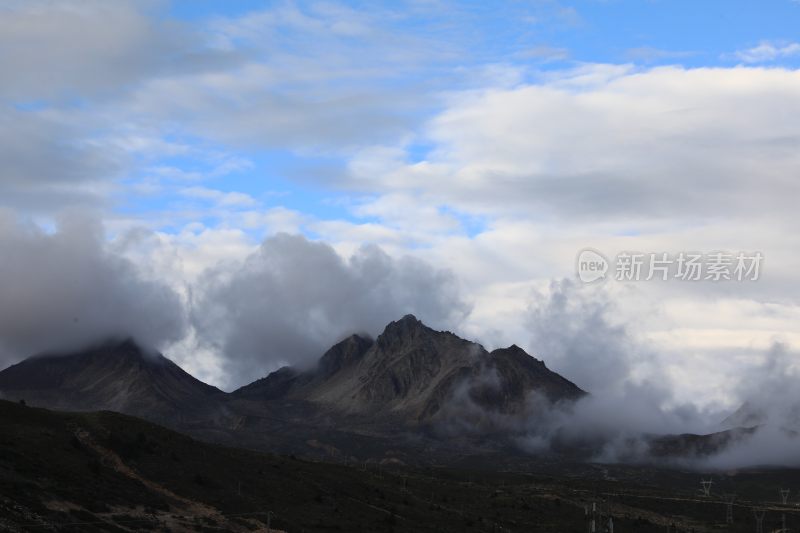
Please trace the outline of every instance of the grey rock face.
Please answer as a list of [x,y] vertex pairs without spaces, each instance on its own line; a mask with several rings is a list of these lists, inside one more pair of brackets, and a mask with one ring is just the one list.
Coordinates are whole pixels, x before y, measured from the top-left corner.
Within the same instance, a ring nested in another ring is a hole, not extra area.
[[282,398],[308,401],[342,413],[379,417],[387,415],[410,424],[424,424],[440,416],[443,406],[465,389],[477,406],[506,414],[523,412],[529,395],[535,394],[552,402],[574,400],[584,395],[583,391],[516,346],[488,352],[479,344],[462,339],[452,333],[436,331],[428,327],[410,314],[389,324],[374,342],[354,335],[333,346],[321,359],[316,369],[304,372],[282,369],[255,383],[242,388],[233,394],[252,398],[261,396],[264,400]]

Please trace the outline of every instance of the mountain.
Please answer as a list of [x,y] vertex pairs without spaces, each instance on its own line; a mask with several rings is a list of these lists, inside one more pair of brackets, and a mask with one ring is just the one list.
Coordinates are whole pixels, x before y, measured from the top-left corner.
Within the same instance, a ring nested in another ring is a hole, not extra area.
[[57,409],[84,411],[108,410],[125,413],[168,424],[187,423],[206,417],[225,393],[196,379],[161,354],[148,354],[130,339],[122,342],[109,342],[93,348],[66,355],[43,354],[29,358],[0,372],[0,394],[7,399],[24,399],[28,404]]
[[800,433],[800,402],[795,401],[792,397],[783,397],[779,396],[767,401],[763,398],[759,400],[747,400],[733,413],[724,419],[720,424],[723,429],[744,428],[755,428],[769,426],[794,434]]
[[546,399],[549,404],[575,400],[586,393],[516,346],[489,352],[480,345],[428,327],[410,314],[389,324],[375,340],[352,334],[327,350],[312,369],[283,368],[230,394],[197,380],[163,355],[146,353],[133,341],[111,342],[69,354],[42,354],[0,371],[0,398],[26,401],[27,405],[74,411],[114,411],[144,418],[211,442],[313,456],[342,453],[359,457],[392,457],[403,462],[427,460],[442,462],[456,456],[454,450],[466,455],[488,450],[505,450],[509,447],[506,431],[496,430],[491,444],[442,439],[435,428],[452,427],[466,428],[463,435],[486,436],[491,432],[485,423],[497,415],[524,419],[532,409],[549,409],[549,405],[531,398]]
[[754,427],[763,424],[767,419],[767,414],[766,410],[750,401],[746,401],[733,413],[724,419],[720,424],[723,429],[741,428]]
[[[523,456],[519,439],[543,424],[550,424],[587,393],[515,345],[489,352],[479,344],[427,326],[410,314],[390,324],[374,339],[352,334],[329,348],[311,369],[282,368],[229,394],[197,380],[163,355],[146,353],[134,341],[110,342],[71,354],[34,356],[0,372],[0,398],[26,401],[27,405],[74,411],[115,411],[159,423],[206,441],[319,458],[337,456],[416,463],[444,464],[502,453],[507,458]],[[705,456],[753,433],[735,431],[722,434],[649,437],[651,457]],[[604,444],[596,438],[583,442],[583,434],[572,435],[569,429],[554,425],[550,448],[557,456],[590,459]]]
[[528,401],[531,395],[536,395],[552,403],[575,400],[587,394],[574,384],[551,370],[517,346],[488,352],[479,344],[462,339],[450,332],[434,331],[410,314],[401,319],[390,323],[375,340],[353,335],[336,344],[325,353],[313,370],[300,371],[286,367],[234,392],[235,397],[266,401],[280,399],[308,402],[333,412],[391,422],[400,421],[408,425],[430,424],[455,414],[455,410],[443,408],[455,402],[465,402],[496,413],[522,415],[530,406]]

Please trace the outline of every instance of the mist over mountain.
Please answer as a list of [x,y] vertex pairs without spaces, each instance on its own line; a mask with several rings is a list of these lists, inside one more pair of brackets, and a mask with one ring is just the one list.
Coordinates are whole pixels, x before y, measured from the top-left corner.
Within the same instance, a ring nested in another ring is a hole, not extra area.
[[[202,346],[208,347],[232,383],[246,383],[268,368],[287,363],[291,366],[241,389],[225,401],[177,402],[158,392],[181,386],[143,384],[153,376],[134,378],[102,366],[86,371],[86,377],[111,372],[105,388],[92,379],[65,381],[66,400],[59,399],[59,386],[40,393],[25,389],[33,402],[39,396],[56,408],[111,409],[178,424],[195,417],[212,420],[211,426],[230,424],[238,401],[277,401],[300,400],[314,409],[420,425],[440,436],[500,435],[531,454],[571,449],[599,461],[647,461],[651,434],[702,434],[759,425],[754,437],[732,441],[729,460],[718,456],[719,464],[798,463],[794,437],[799,402],[792,392],[774,396],[765,391],[793,391],[794,372],[789,347],[776,343],[766,355],[763,364],[729,392],[747,402],[734,417],[718,425],[730,413],[700,412],[691,404],[677,402],[661,379],[668,369],[658,366],[659,354],[633,334],[629,324],[619,321],[612,296],[565,279],[551,284],[547,292],[535,294],[525,316],[532,346],[547,359],[548,367],[515,348],[492,350],[404,319],[382,326],[409,309],[420,309],[423,318],[440,327],[458,323],[470,310],[453,275],[412,258],[392,258],[377,247],[363,247],[348,258],[327,245],[298,236],[273,236],[239,263],[221,265],[202,274],[202,289],[185,297],[176,287],[155,279],[124,253],[124,241],[114,246],[104,241],[102,229],[91,217],[67,213],[50,233],[11,216],[0,217],[0,243],[6,251],[0,263],[0,356],[10,363],[30,353],[71,354],[91,351],[130,339],[144,352],[154,352],[183,339],[190,325]],[[592,394],[578,395],[553,376],[564,377]],[[651,375],[635,375],[643,362],[650,362]],[[74,383],[97,385],[96,396]],[[346,340],[325,352],[326,346],[335,337]],[[194,404],[202,407],[190,413],[183,408]],[[5,382],[12,391],[16,385],[10,377]],[[128,384],[116,390],[115,380]]]
[[35,353],[46,352],[68,353],[107,339],[134,338],[149,349],[161,348],[184,337],[188,324],[184,304],[178,293],[165,282],[151,278],[144,269],[113,250],[105,240],[103,228],[94,218],[73,212],[63,214],[53,232],[47,232],[36,226],[0,212],[0,349],[0,360],[7,363]]
[[[746,451],[761,436],[762,428],[702,434],[669,431],[669,425],[657,432],[629,417],[638,410],[641,416],[672,417],[650,405],[620,406],[615,399],[585,391],[515,345],[491,351],[448,332],[431,329],[411,314],[389,323],[375,339],[352,333],[326,351],[313,367],[284,367],[229,394],[200,382],[160,354],[140,348],[133,340],[107,342],[70,354],[34,356],[0,372],[0,393],[7,399],[24,399],[28,404],[60,409],[86,411],[105,409],[136,415],[206,439],[292,453],[316,453],[331,446],[353,456],[382,456],[392,448],[407,450],[407,461],[448,461],[463,454],[477,455],[511,449],[521,457],[559,457],[593,461],[646,463],[652,462],[699,466],[713,464],[756,465]],[[782,428],[786,442],[795,442],[797,434]],[[780,461],[793,465],[796,457],[788,452]],[[620,418],[614,422],[608,414],[612,408],[619,409]]]
[[0,372],[0,389],[5,397],[25,399],[29,404],[46,406],[55,409],[85,411],[108,410],[139,416],[160,423],[189,423],[196,419],[207,417],[224,394],[218,389],[197,380],[161,354],[143,349],[131,339],[121,341],[109,341],[87,349],[70,354],[41,354],[27,359]]

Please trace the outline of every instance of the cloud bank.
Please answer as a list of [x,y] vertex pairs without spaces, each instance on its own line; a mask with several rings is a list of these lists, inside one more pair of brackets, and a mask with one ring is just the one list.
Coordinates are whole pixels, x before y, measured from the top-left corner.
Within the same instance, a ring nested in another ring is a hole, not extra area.
[[457,93],[450,98],[445,108],[427,123],[419,137],[432,146],[423,160],[390,150],[365,152],[350,163],[352,187],[387,191],[421,191],[420,198],[469,212],[504,216],[537,214],[571,222],[603,222],[623,220],[704,219],[719,217],[738,219],[792,214],[799,184],[792,177],[800,164],[796,146],[800,116],[800,71],[777,68],[687,68],[676,66],[639,69],[631,65],[588,64],[551,73],[539,73],[536,82]]
[[327,348],[345,336],[357,332],[375,336],[387,323],[410,312],[435,327],[453,327],[468,313],[469,307],[461,297],[456,279],[448,271],[438,270],[419,260],[410,257],[392,258],[376,246],[364,246],[349,258],[342,257],[328,244],[310,241],[299,235],[278,234],[265,240],[258,250],[242,262],[224,263],[206,272],[198,282],[192,310],[192,321],[201,341],[223,356],[229,380],[232,384],[243,385],[285,364],[307,365],[319,358]]
[[0,213],[0,348],[0,357],[5,364],[42,351],[66,352],[109,339],[132,337],[147,348],[159,348],[184,336],[188,324],[181,298],[166,284],[149,278],[134,263],[111,251],[101,225],[90,219],[72,213],[62,216],[55,232],[48,233],[33,225],[23,224],[10,215]]
[[[778,342],[763,356],[761,364],[743,374],[732,392],[745,405],[729,418],[724,410],[699,410],[690,403],[679,403],[665,383],[666,370],[661,366],[656,347],[649,347],[638,339],[631,324],[620,320],[612,295],[601,285],[582,285],[569,279],[553,281],[548,289],[537,294],[528,312],[532,348],[548,365],[590,393],[573,403],[551,403],[535,393],[530,394],[523,415],[511,415],[488,411],[469,398],[466,384],[446,405],[447,418],[442,423],[442,432],[477,434],[481,428],[508,435],[522,450],[536,454],[552,452],[565,453],[600,462],[653,462],[702,469],[722,469],[768,465],[800,465],[800,399],[795,386],[798,378],[797,355]],[[757,426],[754,433],[737,433],[730,442],[717,435],[712,440],[723,444],[715,451],[697,453],[691,440],[677,437],[684,434],[707,435],[727,429]],[[485,375],[484,382],[491,384],[493,375]]]

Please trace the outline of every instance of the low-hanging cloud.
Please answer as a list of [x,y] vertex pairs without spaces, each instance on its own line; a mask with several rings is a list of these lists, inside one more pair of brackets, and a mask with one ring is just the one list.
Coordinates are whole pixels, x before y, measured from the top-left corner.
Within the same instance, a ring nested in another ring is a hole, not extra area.
[[[529,313],[534,349],[543,351],[558,370],[591,392],[570,406],[557,406],[537,419],[536,426],[523,427],[518,441],[522,447],[534,451],[561,446],[577,446],[592,450],[594,461],[635,461],[668,460],[699,468],[724,468],[760,465],[795,465],[799,464],[800,419],[797,415],[800,397],[796,392],[797,370],[793,361],[796,356],[785,344],[775,343],[766,353],[761,364],[742,375],[739,385],[732,387],[732,395],[747,403],[740,411],[720,426],[724,414],[716,410],[701,410],[689,403],[677,403],[665,379],[667,372],[658,363],[657,348],[646,346],[631,331],[630,325],[615,318],[618,312],[609,293],[598,286],[584,286],[570,280],[552,282],[548,294],[539,294]],[[709,434],[725,429],[745,427],[760,424],[754,433],[742,433],[714,453],[695,456],[653,457],[650,440],[658,435]],[[637,372],[643,365],[651,365],[648,373]]]
[[634,347],[636,343],[625,324],[613,319],[614,306],[607,294],[594,286],[581,286],[568,278],[551,282],[548,292],[535,294],[533,302],[529,308],[527,321],[531,335],[531,347],[547,359],[550,365],[586,390],[596,393],[617,387],[628,380],[635,359],[641,362],[642,357],[651,357],[644,350]]
[[206,272],[199,282],[193,305],[192,320],[201,340],[225,358],[230,385],[242,385],[284,364],[301,365],[310,364],[335,342],[352,333],[377,335],[387,323],[411,312],[433,326],[444,327],[453,326],[468,313],[469,308],[461,297],[456,280],[449,271],[437,270],[421,260],[409,257],[392,258],[376,246],[364,246],[349,258],[342,257],[328,244],[311,241],[299,235],[278,234],[265,240],[258,250],[242,262],[222,264]]
[[691,404],[677,402],[664,378],[666,370],[659,367],[655,349],[646,345],[637,338],[630,325],[620,318],[611,294],[600,286],[579,284],[569,279],[551,282],[548,292],[537,294],[528,315],[532,349],[546,360],[551,367],[589,392],[587,396],[570,405],[556,408],[534,426],[525,428],[518,443],[525,449],[540,450],[543,445],[577,447],[593,450],[593,459],[602,461],[647,460],[647,437],[660,434],[703,433],[720,415],[714,412],[702,412]]
[[753,436],[741,440],[707,461],[708,466],[723,468],[745,465],[788,465],[795,466],[800,464],[800,394],[797,390],[798,374],[796,363],[798,354],[792,351],[789,346],[776,341],[765,354],[760,364],[743,375],[737,387],[737,395],[743,402],[743,406],[723,423],[725,427],[748,426],[757,426]]
[[0,349],[0,364],[6,364],[38,352],[66,352],[111,339],[133,338],[146,348],[158,348],[183,337],[187,323],[184,306],[179,296],[165,284],[149,279],[130,261],[110,251],[101,224],[80,215],[69,214],[62,217],[55,232],[49,233],[34,225],[21,223],[10,214],[0,213]]

